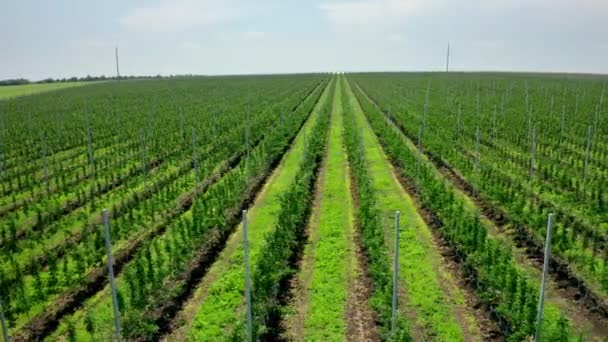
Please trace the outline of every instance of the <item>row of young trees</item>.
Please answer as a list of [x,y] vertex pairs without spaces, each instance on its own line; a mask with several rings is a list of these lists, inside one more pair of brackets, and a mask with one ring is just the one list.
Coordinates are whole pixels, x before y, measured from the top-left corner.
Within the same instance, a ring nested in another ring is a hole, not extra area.
[[[591,283],[596,296],[605,297],[608,292],[608,257],[606,252],[608,240],[606,203],[607,195],[604,190],[605,167],[601,166],[603,152],[607,145],[599,139],[603,131],[600,119],[596,135],[589,146],[593,158],[587,179],[582,178],[587,138],[576,134],[583,127],[574,126],[563,129],[545,124],[557,121],[551,114],[549,97],[531,91],[527,102],[524,90],[520,90],[523,96],[517,97],[514,92],[507,96],[489,97],[484,107],[484,99],[477,101],[473,88],[459,89],[450,84],[462,84],[466,78],[459,80],[441,76],[421,78],[398,75],[387,81],[383,75],[356,75],[357,81],[406,133],[414,141],[420,133],[424,150],[449,164],[471,184],[479,197],[505,211],[513,226],[523,227],[521,232],[541,247],[544,240],[544,222],[549,212],[556,214],[554,259],[568,264],[582,283]],[[570,122],[594,120],[598,109],[595,100],[602,95],[602,84],[590,83],[584,86],[594,91],[584,106],[580,99],[579,119],[572,118],[576,105],[565,97],[563,103],[566,107],[566,117]],[[531,117],[539,126],[543,119],[546,135],[528,135],[528,124]],[[540,102],[548,102],[545,113],[539,105],[532,116],[523,109]],[[500,101],[496,111],[483,111],[495,100]],[[399,95],[402,88],[409,90],[404,101]],[[569,191],[567,185],[560,186],[560,178],[573,185]],[[552,113],[560,118],[562,112],[556,109]],[[594,108],[590,116],[583,108]],[[564,83],[564,87],[571,87],[575,84]]]
[[[149,241],[148,246],[137,252],[131,263],[125,265],[123,282],[119,278],[118,287],[122,304],[121,314],[124,337],[138,339],[158,338],[159,326],[165,320],[169,319],[165,314],[169,307],[184,299],[184,294],[191,290],[196,281],[195,272],[211,251],[217,251],[233,229],[240,216],[240,209],[253,198],[257,189],[277,163],[315,104],[323,87],[318,87],[297,109],[282,120],[276,116],[273,124],[265,125],[274,129],[258,130],[259,139],[251,139],[250,146],[244,145],[246,151],[236,166],[229,170],[203,193],[195,194],[193,205],[166,227],[165,232]],[[93,323],[89,328],[93,338],[109,338],[112,334],[112,317],[107,316],[100,307],[109,304],[109,296],[105,301],[87,303],[85,310]],[[87,325],[86,321],[77,323]],[[238,143],[243,146],[241,138]]]
[[[253,336],[255,340],[260,339],[274,339],[280,336],[280,328],[276,324],[284,308],[279,297],[283,294],[285,284],[297,271],[297,258],[307,240],[306,227],[311,209],[314,192],[314,186],[325,151],[330,121],[331,106],[324,106],[321,111],[311,134],[306,136],[304,152],[293,182],[289,188],[281,197],[281,210],[277,213],[278,221],[277,226],[273,232],[265,237],[265,243],[259,257],[252,279]],[[331,88],[328,93],[329,99],[333,98],[336,85],[335,81],[330,84]],[[235,329],[234,338],[239,339],[244,336],[243,329]]]
[[[385,115],[366,96],[356,84],[352,83],[357,97],[387,153],[405,178],[416,187],[422,207],[430,211],[437,221],[439,232],[464,265],[473,286],[483,301],[492,308],[493,313],[497,316],[506,336],[514,340],[525,339],[534,334],[536,327],[538,292],[538,283],[532,282],[518,267],[509,247],[488,235],[487,228],[480,222],[478,214],[465,205],[463,199],[455,194],[453,186],[446,181],[430,163],[421,159],[419,152],[403,145],[406,138],[392,127]],[[542,325],[543,339],[565,341],[570,338],[571,333],[568,321],[564,316],[553,317],[555,313],[554,308],[546,308],[544,314],[546,318]]]
[[[261,104],[249,107],[255,114],[249,122],[241,120],[247,107],[237,102],[233,103],[237,108],[225,111],[226,115],[215,117],[216,123],[208,126],[201,132],[209,132],[216,126],[226,133],[204,138],[202,146],[192,146],[179,124],[172,126],[167,146],[185,146],[177,155],[165,158],[165,166],[153,173],[143,172],[133,179],[125,182],[123,187],[108,191],[104,196],[91,198],[86,204],[86,210],[74,212],[48,224],[38,235],[18,240],[19,248],[8,254],[2,264],[3,279],[12,281],[2,283],[2,293],[7,303],[5,310],[11,323],[17,323],[15,331],[28,321],[25,317],[33,317],[53,307],[53,302],[68,291],[88,282],[87,274],[103,268],[102,260],[104,256],[103,235],[99,229],[99,212],[102,207],[112,208],[113,232],[117,255],[131,249],[131,242],[146,236],[154,236],[153,231],[159,231],[165,228],[160,224],[169,225],[178,217],[185,195],[192,192],[194,179],[203,179],[215,172],[220,165],[231,167],[229,160],[238,155],[242,158],[247,152],[241,141],[245,131],[251,130],[251,142],[259,141],[265,133],[259,127],[267,127],[278,119],[282,112],[291,110],[318,84],[319,78],[300,79],[287,89],[281,89],[281,82],[277,82],[273,88],[268,84],[267,92],[259,95]],[[280,101],[274,101],[273,106],[263,107],[267,96],[282,96]],[[192,157],[198,161],[197,177],[187,172],[193,169]]]
[[365,154],[361,129],[355,121],[353,109],[349,100],[349,96],[343,96],[342,105],[345,113],[344,124],[344,134],[349,163],[353,174],[353,187],[357,193],[358,205],[356,209],[356,221],[361,235],[362,245],[367,256],[367,268],[370,276],[373,281],[373,290],[370,300],[370,305],[376,313],[378,318],[379,332],[383,340],[398,341],[411,340],[408,323],[402,318],[397,316],[396,331],[391,331],[392,305],[392,272],[391,267],[392,263],[387,252],[384,234],[385,230],[382,226],[380,210],[377,206],[377,195],[372,183],[368,170],[370,166]]

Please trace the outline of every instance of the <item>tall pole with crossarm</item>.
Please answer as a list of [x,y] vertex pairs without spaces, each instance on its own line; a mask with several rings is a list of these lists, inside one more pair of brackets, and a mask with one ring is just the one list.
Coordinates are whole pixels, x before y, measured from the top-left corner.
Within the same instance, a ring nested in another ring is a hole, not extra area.
[[119,81],[120,79],[119,62],[118,51],[118,47],[116,47],[115,50],[116,63],[117,77]]

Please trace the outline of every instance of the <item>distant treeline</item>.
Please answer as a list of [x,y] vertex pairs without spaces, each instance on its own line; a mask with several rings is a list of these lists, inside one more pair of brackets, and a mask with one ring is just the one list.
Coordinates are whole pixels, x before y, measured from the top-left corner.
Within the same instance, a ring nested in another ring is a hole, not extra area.
[[[31,81],[27,79],[22,78],[16,79],[12,79],[0,80],[0,86],[24,85],[29,84],[59,83],[66,82],[85,82],[98,81],[135,79],[163,78],[164,77],[160,75],[152,76],[122,76],[118,77],[114,76],[110,77],[107,77],[103,75],[99,76],[93,76],[87,75],[86,77],[82,77],[60,78],[56,79],[52,78],[49,78],[38,81]],[[193,77],[196,75],[170,75],[169,78],[174,78]]]

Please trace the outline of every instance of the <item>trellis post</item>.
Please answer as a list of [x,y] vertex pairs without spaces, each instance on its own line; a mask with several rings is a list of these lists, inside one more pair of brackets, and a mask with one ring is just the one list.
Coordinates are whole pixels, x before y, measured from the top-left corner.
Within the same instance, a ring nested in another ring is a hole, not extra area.
[[247,210],[243,210],[242,213],[243,239],[244,252],[245,280],[246,304],[247,326],[247,331],[248,341],[251,342],[253,341],[253,329],[252,314],[251,291],[250,266],[249,263],[249,242],[248,237],[247,214]]
[[115,330],[116,336],[120,341],[121,335],[121,328],[119,314],[119,305],[117,295],[117,291],[115,283],[115,277],[113,267],[113,260],[111,242],[110,233],[109,216],[107,210],[103,208],[102,212],[105,231],[105,236],[107,256],[107,264],[108,268],[109,280],[111,288],[114,318]]
[[592,127],[588,125],[587,136],[587,140],[585,157],[584,166],[584,171],[583,180],[585,183],[587,178],[588,172],[588,166],[590,154],[591,136],[592,131]]
[[532,140],[530,154],[530,169],[529,174],[530,180],[532,180],[535,170],[535,159],[536,145],[537,133],[536,126],[534,126],[532,130]]
[[2,330],[4,341],[9,342],[10,340],[8,329],[4,312],[4,302],[0,294],[0,317],[2,328]]
[[544,296],[546,280],[549,266],[550,253],[552,228],[553,224],[554,214],[548,214],[546,237],[543,270],[538,306],[536,325],[535,341],[539,341],[540,337],[542,318],[543,309],[544,305]]
[[398,288],[399,266],[399,238],[400,212],[396,210],[395,215],[395,224],[394,255],[394,259],[393,282],[392,305],[392,309],[391,330],[393,335],[395,334],[397,327],[397,321],[398,299]]

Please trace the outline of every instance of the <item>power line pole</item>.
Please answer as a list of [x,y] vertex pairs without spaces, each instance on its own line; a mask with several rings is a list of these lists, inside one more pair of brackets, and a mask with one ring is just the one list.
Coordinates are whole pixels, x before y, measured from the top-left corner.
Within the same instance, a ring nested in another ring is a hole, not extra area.
[[450,45],[449,41],[447,47],[446,64],[446,73],[449,72],[449,67],[450,51]]
[[118,47],[115,48],[116,65],[117,77],[119,81],[120,79],[119,62],[118,51]]

